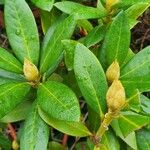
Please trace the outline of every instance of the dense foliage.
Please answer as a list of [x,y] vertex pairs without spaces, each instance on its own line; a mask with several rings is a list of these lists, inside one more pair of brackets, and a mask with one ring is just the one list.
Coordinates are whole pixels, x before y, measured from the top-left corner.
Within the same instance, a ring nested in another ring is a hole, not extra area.
[[[85,5],[84,1],[66,1],[44,0],[33,0],[29,1],[21,0],[7,0],[0,2],[4,7],[4,12],[5,26],[11,49],[7,50],[1,47],[0,50],[0,126],[2,131],[0,133],[0,147],[3,149],[12,149],[17,150],[19,145],[21,150],[45,150],[50,149],[54,150],[73,149],[79,150],[83,149],[90,150],[146,150],[150,149],[150,100],[142,93],[150,91],[150,46],[146,47],[136,54],[130,48],[131,34],[130,30],[138,23],[137,19],[150,5],[150,0],[98,0],[94,6]],[[13,123],[18,126],[17,138],[12,141],[6,136],[4,130],[7,123]],[[38,29],[31,8],[34,6],[38,7],[40,11],[42,30],[44,37],[39,39]],[[77,137],[63,144],[55,141],[67,136]]]

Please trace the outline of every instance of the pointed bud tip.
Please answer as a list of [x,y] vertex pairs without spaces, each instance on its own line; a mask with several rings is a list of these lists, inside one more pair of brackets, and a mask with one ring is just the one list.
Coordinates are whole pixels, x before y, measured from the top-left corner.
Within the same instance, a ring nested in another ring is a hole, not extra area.
[[36,81],[39,75],[38,69],[37,68],[32,62],[25,58],[24,62],[23,71],[25,76],[28,81]]
[[106,72],[106,76],[109,82],[111,83],[115,80],[119,79],[120,75],[120,67],[118,62],[116,61],[114,61],[108,68]]

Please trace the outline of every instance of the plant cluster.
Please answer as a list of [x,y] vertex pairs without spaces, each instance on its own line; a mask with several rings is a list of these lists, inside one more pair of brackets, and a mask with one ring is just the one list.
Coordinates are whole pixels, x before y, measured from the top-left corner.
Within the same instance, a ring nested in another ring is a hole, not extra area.
[[[6,0],[0,2],[4,4],[4,15],[6,31],[12,51],[0,47],[0,115],[1,129],[7,123],[19,122],[19,129],[17,138],[12,141],[12,148],[16,150],[20,148],[21,150],[74,149],[79,150],[83,149],[90,150],[148,150],[150,146],[150,101],[148,97],[144,96],[143,92],[150,92],[150,47],[146,47],[136,54],[130,48],[131,29],[138,23],[137,19],[150,5],[150,0],[98,0],[95,7],[84,5],[78,1],[32,0],[32,4],[40,8],[41,23],[44,36],[43,40],[39,40],[39,35],[34,16],[29,6],[31,3],[24,0]],[[78,137],[75,144],[66,146],[59,143],[54,140],[50,131],[58,132],[59,138],[64,134],[70,136]],[[0,147],[3,149],[11,149],[11,144],[8,139],[4,136],[3,129],[0,133]],[[84,105],[84,110],[80,107],[80,103]],[[77,35],[80,29],[80,36]]]

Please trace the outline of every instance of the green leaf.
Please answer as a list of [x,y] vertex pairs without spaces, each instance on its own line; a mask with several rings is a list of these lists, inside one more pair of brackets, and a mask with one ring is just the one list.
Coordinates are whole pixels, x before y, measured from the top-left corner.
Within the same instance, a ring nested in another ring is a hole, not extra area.
[[53,6],[54,0],[31,0],[36,6],[44,10],[49,11],[51,10]]
[[130,50],[129,48],[128,53],[125,59],[125,60],[122,65],[121,68],[129,62],[135,55],[131,49]]
[[0,70],[0,78],[2,78],[6,80],[10,80],[11,78],[11,80],[22,81],[26,81],[25,77],[23,75],[16,73],[11,72],[1,69]]
[[140,97],[142,106],[141,104],[141,106],[143,111],[146,115],[150,115],[150,99],[145,96],[141,94]]
[[0,68],[10,71],[17,73],[22,73],[22,66],[20,62],[11,54],[6,50],[0,47]]
[[120,146],[116,136],[114,135],[112,131],[108,130],[110,131],[108,131],[104,134],[102,139],[101,144],[106,147],[107,150],[120,150]]
[[69,71],[73,70],[74,66],[74,54],[76,46],[78,42],[73,40],[62,40],[62,43],[65,51],[64,55],[65,53],[65,63],[68,70]]
[[69,1],[65,1],[61,2],[58,2],[53,5],[55,6],[60,10],[68,14],[72,14],[76,15],[76,19],[92,19],[101,18],[107,16],[107,11],[104,9],[100,11],[98,8],[90,7],[82,5],[81,4]]
[[130,28],[132,28],[139,22],[137,20],[139,16],[143,14],[143,13],[150,5],[150,3],[144,3],[140,2],[140,3],[135,4],[128,8],[125,12],[127,17],[128,17]]
[[150,122],[150,118],[146,116],[141,115],[130,111],[125,111],[127,112],[123,112],[119,115],[118,122],[123,135],[126,137],[129,134],[133,131],[137,130],[146,125]]
[[7,83],[0,86],[0,119],[6,115],[11,111],[19,104],[20,104],[25,97],[29,91],[30,89],[30,85],[28,83],[22,82],[24,83]]
[[39,108],[38,111],[39,109],[39,113],[42,119],[48,124],[54,128],[64,133],[72,136],[76,136],[83,137],[92,135],[88,129],[87,129],[83,123],[73,121],[59,120],[62,118],[58,119],[53,117],[44,112],[43,110]]
[[105,39],[103,43],[102,48],[100,51],[100,63],[104,58],[102,57],[105,57],[105,61],[107,62],[104,62],[106,65],[107,66],[111,65],[114,60],[117,60],[121,67],[121,65],[125,60],[126,56],[127,56],[130,43],[130,29],[128,23],[128,21],[126,17],[124,12],[122,10],[113,20],[113,21],[110,26],[106,34]]
[[106,103],[105,98],[107,90],[107,83],[105,75],[103,70],[98,60],[92,52],[82,44],[78,43],[75,50],[74,63],[74,70],[77,81],[81,91],[85,99],[90,107],[102,117],[103,117],[103,114],[106,110]]
[[20,104],[16,107],[14,108],[16,109],[14,109],[1,119],[0,118],[0,122],[8,123],[11,122],[15,122],[23,120],[26,118],[27,113],[30,108],[32,103],[29,101],[24,101],[24,102]]
[[150,3],[150,0],[122,0],[118,2],[117,7],[122,8],[126,8],[138,3],[142,3],[140,2],[145,3]]
[[106,26],[98,25],[100,26],[96,26],[93,30],[92,29],[90,33],[89,31],[89,34],[85,37],[84,41],[84,45],[87,47],[89,47],[93,46],[99,42],[102,41],[105,35],[106,30],[105,27]]
[[113,120],[111,124],[112,127],[118,137],[119,137],[127,144],[132,148],[135,150],[137,150],[137,146],[135,132],[132,132],[125,137],[124,137],[120,128],[120,126],[117,120]]
[[11,147],[11,141],[3,135],[2,134],[1,132],[0,135],[0,148],[4,150],[11,150],[12,145]]
[[39,40],[37,27],[32,13],[29,7],[25,1],[26,0],[5,0],[5,21],[7,33],[11,47],[12,47],[14,52],[20,61],[23,63],[25,58],[29,59],[30,61],[36,65],[38,64],[39,52]]
[[20,144],[20,149],[23,150],[47,150],[47,148],[49,137],[49,129],[45,122],[41,119],[38,113],[37,105],[35,102],[30,112],[28,115],[24,125],[23,130],[21,135]]
[[80,117],[80,109],[78,101],[75,94],[74,94],[72,90],[71,90],[66,86],[64,84],[53,81],[48,81],[44,83],[40,85],[40,86],[37,93],[37,97],[38,103],[41,109],[42,109],[49,115],[53,117],[61,120],[72,121],[79,121]]
[[70,38],[73,32],[76,25],[76,22],[73,16],[69,16],[63,21],[57,24],[54,30],[51,31],[49,41],[46,37],[45,41],[46,39],[45,45],[43,45],[42,53],[41,57],[40,68],[40,72],[43,73],[49,70],[49,72],[51,72],[57,67],[59,63],[62,58],[63,50],[61,42],[61,40],[65,39]]
[[59,11],[53,8],[50,12],[49,12],[42,10],[41,9],[40,13],[41,20],[42,28],[45,35],[51,25],[56,21],[57,21],[58,17],[59,17],[60,13]]
[[48,150],[66,150],[68,149],[61,144],[57,142],[53,141],[51,142],[49,142],[49,146]]
[[137,138],[138,150],[149,150],[150,148],[150,139],[149,141],[150,137],[150,131],[146,129],[141,129],[143,130],[139,130],[136,135]]
[[150,47],[147,47],[134,56],[121,70],[121,76],[120,78],[123,84],[126,89],[139,89],[140,92],[149,91],[150,91],[150,77],[149,73],[150,61]]

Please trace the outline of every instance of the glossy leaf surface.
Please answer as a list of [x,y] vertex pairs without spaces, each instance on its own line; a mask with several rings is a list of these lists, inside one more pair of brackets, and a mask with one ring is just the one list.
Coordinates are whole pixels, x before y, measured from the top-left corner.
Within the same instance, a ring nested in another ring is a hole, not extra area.
[[41,84],[38,90],[37,97],[38,103],[41,109],[43,110],[49,115],[53,117],[61,120],[72,121],[79,121],[80,117],[80,110],[78,101],[74,93],[66,86],[64,84],[53,81],[48,81],[45,83]]
[[20,104],[25,97],[29,91],[30,87],[29,84],[25,83],[7,83],[0,86],[0,111],[1,109],[0,114],[0,119],[10,112],[11,111],[19,104]]
[[106,104],[105,97],[107,89],[107,84],[105,75],[103,70],[99,62],[92,52],[82,44],[78,43],[75,50],[74,65],[74,70],[77,81],[81,91],[87,102],[90,107],[102,117],[104,112],[106,111]]
[[127,55],[129,47],[130,41],[130,29],[128,23],[128,21],[126,17],[124,12],[120,12],[113,20],[106,34],[105,39],[103,43],[102,48],[100,51],[100,63],[104,58],[101,57],[105,57],[105,65],[109,66],[110,65],[111,65],[113,61],[117,60],[119,62],[120,66],[124,61]]
[[31,0],[36,6],[44,10],[49,11],[51,10],[53,6],[54,0]]
[[68,14],[75,14],[78,20],[79,19],[91,19],[100,18],[106,16],[107,14],[106,10],[104,10],[104,9],[100,11],[98,8],[90,7],[82,5],[81,4],[69,1],[64,1],[66,2],[58,2],[54,4],[57,8],[64,12]]
[[62,120],[54,118],[51,116],[47,114],[41,109],[39,107],[39,113],[42,119],[48,124],[54,128],[64,133],[72,136],[76,136],[83,137],[91,135],[90,131],[87,129],[83,123],[79,122],[70,121]]
[[0,68],[10,71],[17,73],[22,73],[22,66],[20,62],[11,54],[6,50],[0,47]]
[[120,78],[123,84],[126,88],[135,89],[139,89],[140,92],[149,91],[150,91],[150,68],[149,70],[150,64],[150,47],[147,47],[134,56],[121,70],[121,76]]
[[7,33],[9,40],[11,46],[14,52],[20,61],[23,63],[25,58],[29,59],[30,61],[36,65],[38,64],[39,52],[39,43],[38,32],[36,24],[32,13],[28,5],[25,1],[26,0],[5,0],[5,21]]
[[57,24],[54,30],[53,29],[50,35],[51,35],[49,39],[45,39],[48,41],[44,43],[47,44],[43,46],[42,54],[41,56],[40,69],[41,73],[43,73],[49,70],[50,70],[51,73],[58,65],[58,64],[62,58],[63,49],[62,46],[61,40],[70,38],[74,30],[76,23],[76,22],[73,16],[69,16],[63,21]]
[[32,107],[31,111],[29,113],[24,125],[21,136],[20,147],[23,150],[47,150],[47,146],[49,137],[49,129],[45,122],[41,119],[38,113],[37,104],[34,104]]

